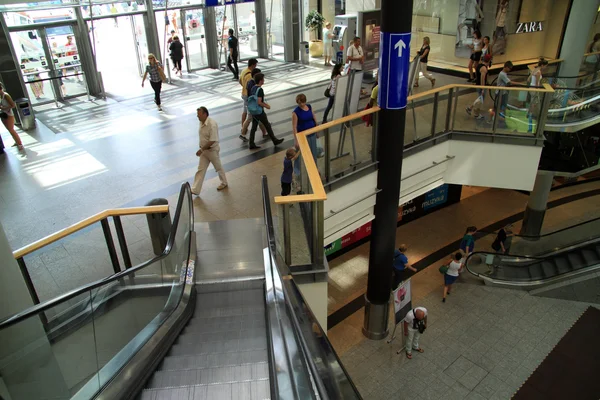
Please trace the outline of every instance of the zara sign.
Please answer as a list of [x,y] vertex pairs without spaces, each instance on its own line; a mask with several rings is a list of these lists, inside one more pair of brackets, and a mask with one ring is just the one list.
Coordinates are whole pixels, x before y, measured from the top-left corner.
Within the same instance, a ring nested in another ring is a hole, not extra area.
[[527,33],[538,32],[543,31],[543,28],[542,21],[538,21],[534,22],[530,22],[518,23],[517,29],[515,33],[517,34],[522,33]]

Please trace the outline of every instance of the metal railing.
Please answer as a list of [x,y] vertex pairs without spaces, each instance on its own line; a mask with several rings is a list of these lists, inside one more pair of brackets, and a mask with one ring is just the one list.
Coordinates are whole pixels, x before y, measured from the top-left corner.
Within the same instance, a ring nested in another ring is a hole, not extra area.
[[[276,260],[277,248],[267,178],[263,175],[262,182],[263,207],[268,247],[265,251],[265,276],[266,282],[268,335],[271,346],[270,361],[271,397],[275,399],[361,399],[360,394],[350,379],[321,326],[305,300],[286,266],[280,268]],[[285,335],[290,332],[296,331],[296,335]]]

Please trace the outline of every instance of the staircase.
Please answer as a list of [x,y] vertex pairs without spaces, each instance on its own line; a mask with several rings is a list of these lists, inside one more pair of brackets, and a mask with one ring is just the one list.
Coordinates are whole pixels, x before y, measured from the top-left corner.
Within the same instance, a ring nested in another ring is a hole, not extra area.
[[265,317],[265,303],[264,280],[258,280],[196,285],[197,299],[195,311],[193,316],[155,372],[140,396],[142,400],[181,399],[250,399],[270,399],[269,371]]

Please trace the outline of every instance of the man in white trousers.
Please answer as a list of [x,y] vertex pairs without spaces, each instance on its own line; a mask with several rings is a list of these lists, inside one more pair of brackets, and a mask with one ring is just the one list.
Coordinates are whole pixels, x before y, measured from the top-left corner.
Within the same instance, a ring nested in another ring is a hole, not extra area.
[[412,349],[422,354],[424,351],[419,345],[419,340],[420,336],[427,326],[427,309],[423,307],[416,307],[408,312],[404,320],[404,334],[407,338],[405,349],[407,358],[412,360]]
[[191,190],[194,195],[199,196],[208,166],[212,163],[219,177],[221,183],[217,188],[219,191],[224,189],[228,186],[225,173],[222,166],[219,154],[220,150],[218,132],[218,125],[213,119],[209,117],[209,111],[204,107],[197,108],[197,116],[200,122],[199,136],[200,138],[200,149],[195,153],[199,158],[199,164]]

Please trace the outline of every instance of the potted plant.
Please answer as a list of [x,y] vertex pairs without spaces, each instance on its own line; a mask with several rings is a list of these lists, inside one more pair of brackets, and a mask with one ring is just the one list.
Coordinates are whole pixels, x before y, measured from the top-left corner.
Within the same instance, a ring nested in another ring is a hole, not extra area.
[[310,40],[309,50],[311,57],[321,57],[323,54],[323,42],[320,40],[318,40],[318,32],[321,28],[325,21],[325,18],[316,10],[311,10],[305,19],[305,27],[312,33],[311,37],[314,37],[314,40]]

